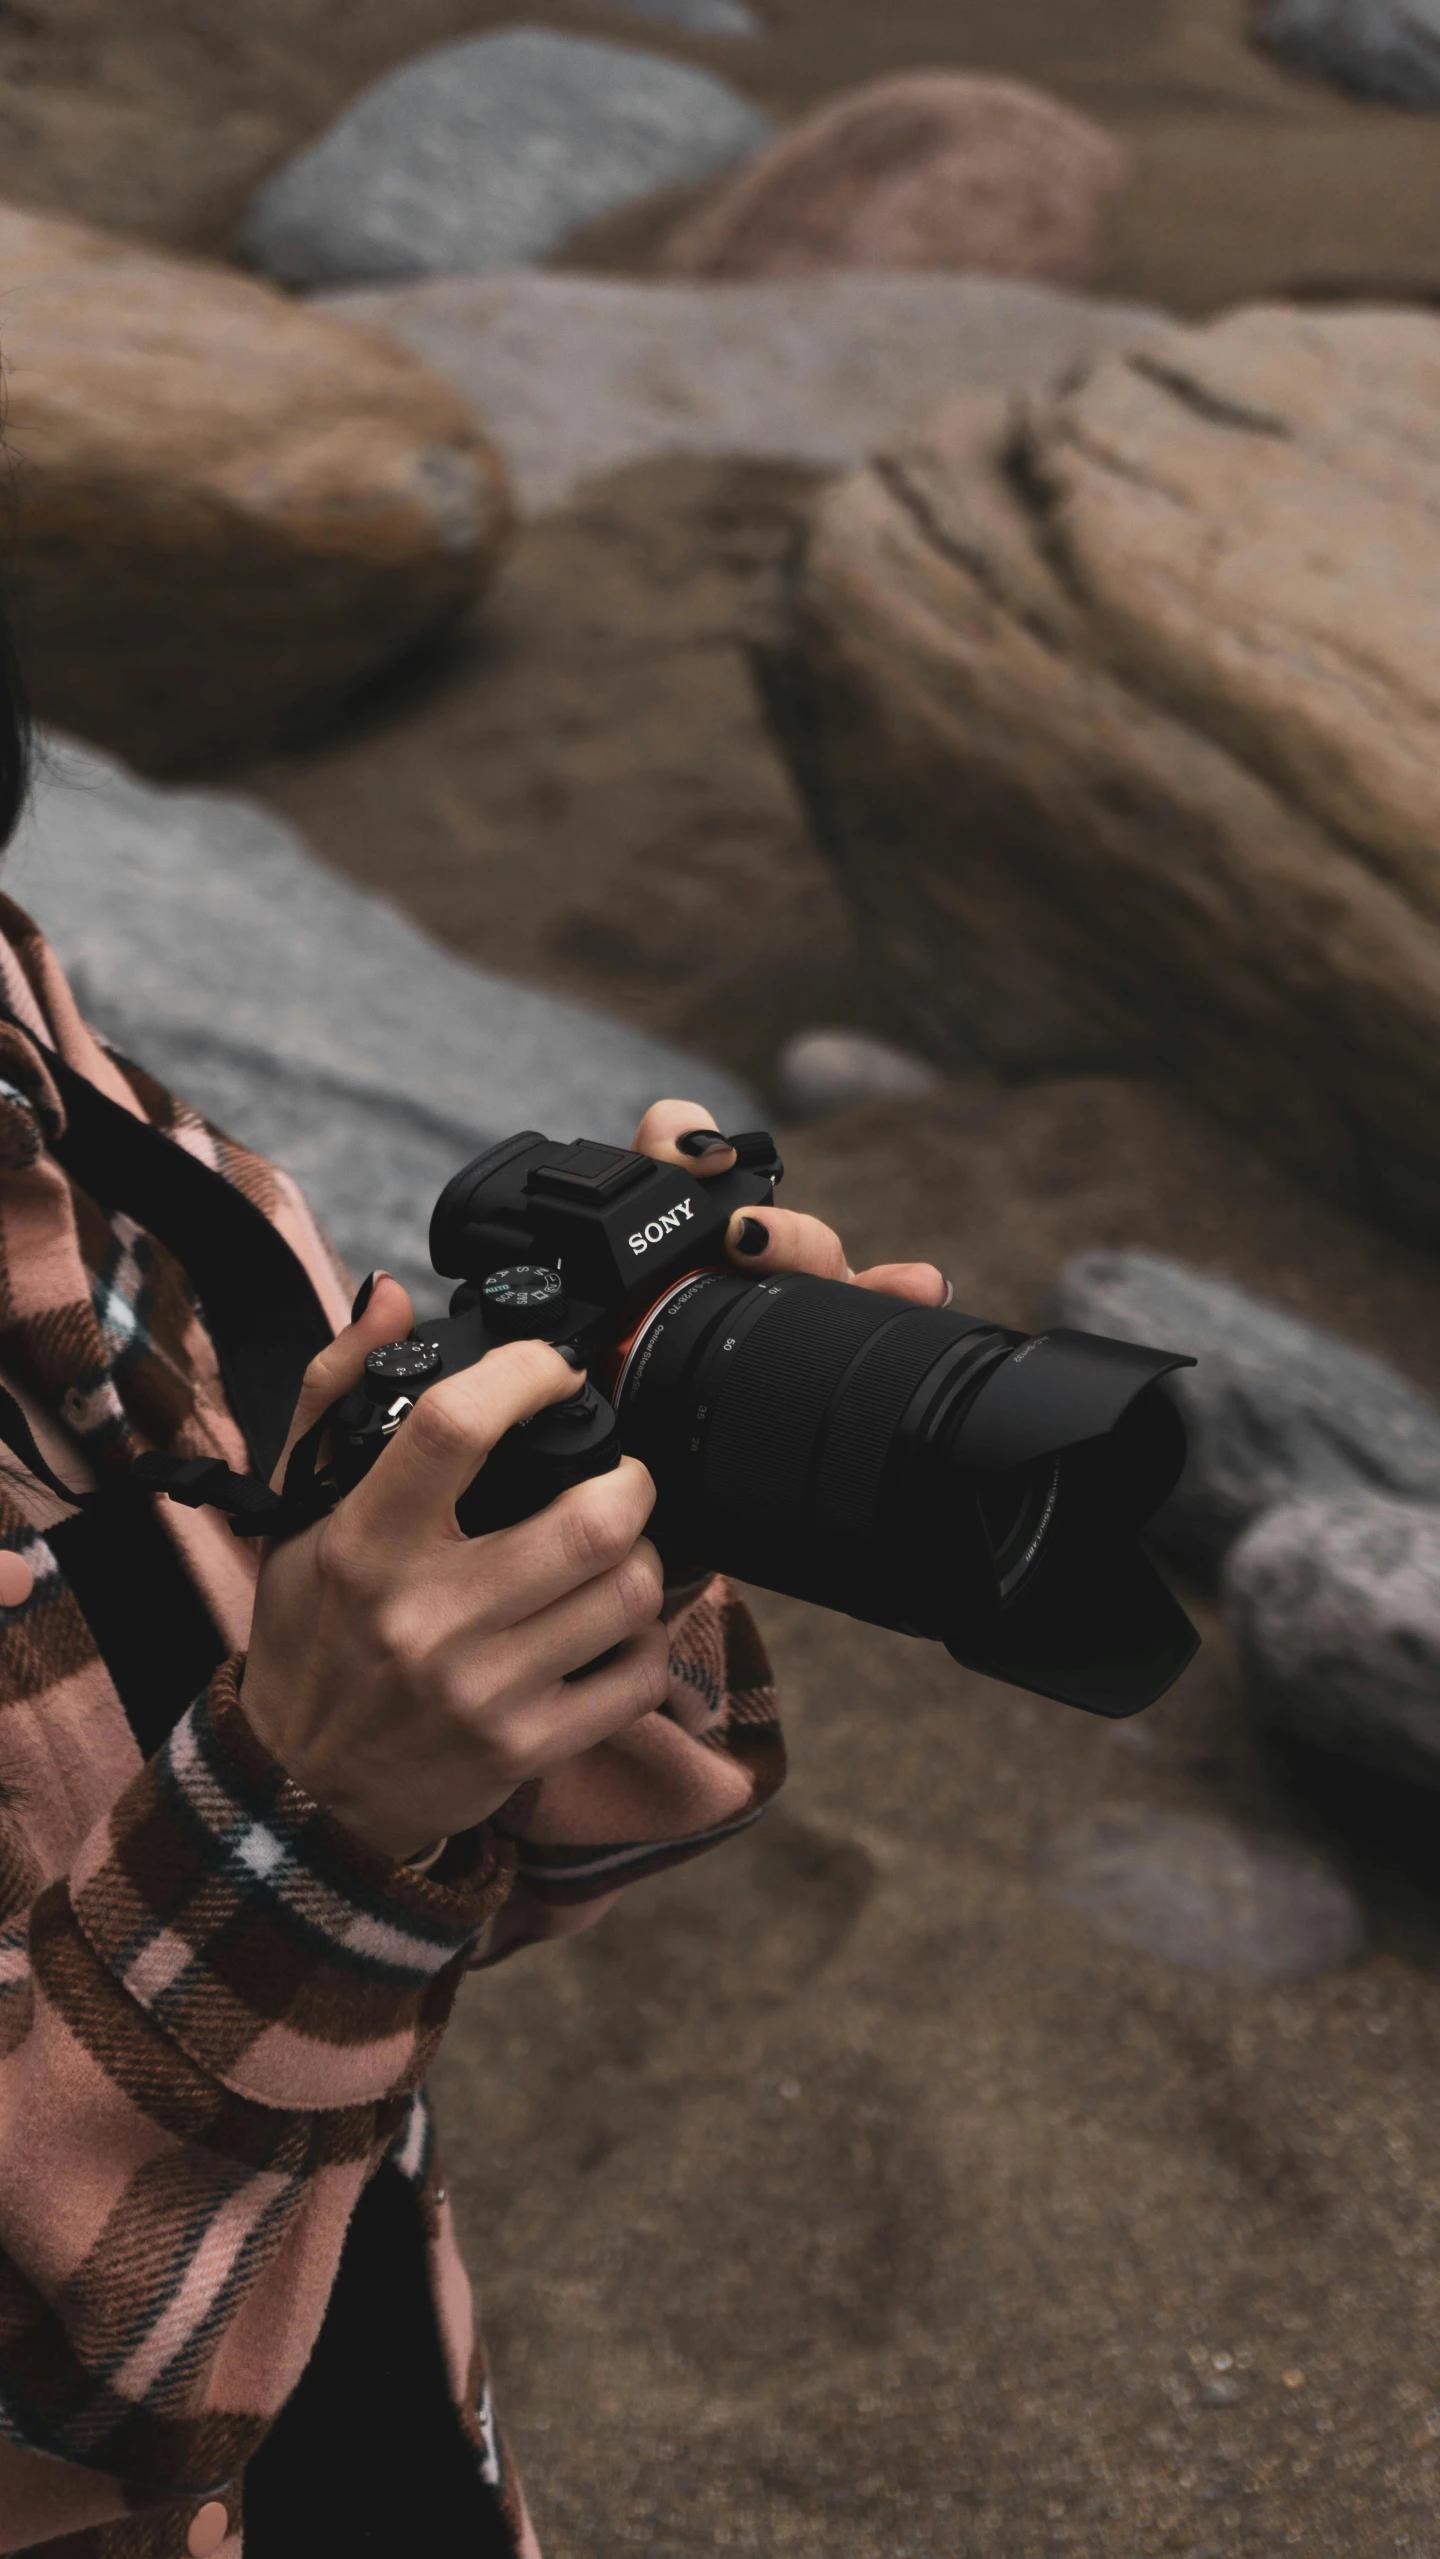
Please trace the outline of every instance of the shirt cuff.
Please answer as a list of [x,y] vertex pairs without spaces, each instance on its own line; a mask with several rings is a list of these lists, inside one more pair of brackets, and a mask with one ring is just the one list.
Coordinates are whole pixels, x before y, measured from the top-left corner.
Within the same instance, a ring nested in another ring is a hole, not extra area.
[[413,2090],[427,2069],[476,1939],[509,1890],[516,1852],[485,1823],[449,1842],[442,1877],[394,1862],[352,1833],[294,1782],[255,1734],[238,1702],[243,1656],[225,1665],[84,1844],[68,1881],[79,1929],[128,1995],[199,2065],[237,2095],[270,2106],[312,2111],[375,2102]]

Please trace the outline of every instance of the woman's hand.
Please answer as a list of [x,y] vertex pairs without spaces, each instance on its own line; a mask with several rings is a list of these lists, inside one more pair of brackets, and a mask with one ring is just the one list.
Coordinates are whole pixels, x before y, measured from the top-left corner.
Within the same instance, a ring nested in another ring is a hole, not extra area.
[[[616,1733],[663,1702],[669,1686],[661,1566],[643,1531],[655,1497],[650,1476],[636,1460],[569,1491],[530,1521],[474,1540],[459,1530],[454,1505],[507,1428],[576,1392],[577,1374],[546,1344],[511,1343],[423,1396],[370,1473],[328,1519],[270,1554],[261,1569],[242,1699],[255,1731],[300,1785],[372,1845],[400,1860],[488,1816],[525,1781]],[[946,1283],[934,1265],[901,1262],[852,1273],[834,1231],[806,1215],[769,1207],[735,1215],[725,1243],[733,1267],[754,1276],[801,1270],[936,1306],[947,1301]],[[408,1293],[382,1274],[355,1320],[308,1370],[289,1445],[360,1378],[368,1351],[407,1335],[413,1319]],[[702,1106],[664,1100],[645,1115],[635,1147],[702,1179],[731,1169],[735,1158]],[[604,1667],[570,1683],[566,1675],[613,1651]]]
[[[726,1236],[727,1255],[734,1268],[754,1277],[794,1271],[842,1281],[932,1306],[948,1304],[951,1293],[940,1271],[928,1262],[878,1265],[857,1274],[849,1268],[841,1242],[833,1230],[812,1217],[776,1207],[735,1213]],[[636,1133],[633,1147],[659,1160],[681,1166],[689,1175],[702,1179],[731,1171],[735,1158],[706,1109],[683,1101],[664,1100],[650,1108]]]
[[[655,1497],[647,1470],[627,1457],[614,1472],[575,1487],[527,1522],[472,1540],[459,1529],[454,1505],[506,1429],[577,1391],[578,1374],[547,1344],[516,1342],[425,1394],[369,1473],[326,1520],[269,1554],[261,1569],[241,1701],[256,1732],[297,1783],[374,1847],[400,1861],[490,1815],[526,1780],[606,1739],[661,1703],[668,1692],[668,1640],[657,1619],[664,1591],[658,1555],[642,1534]],[[370,1350],[405,1337],[414,1319],[406,1290],[382,1274],[361,1313],[308,1370],[289,1444],[360,1378]],[[567,1674],[614,1650],[606,1665],[567,1685]]]

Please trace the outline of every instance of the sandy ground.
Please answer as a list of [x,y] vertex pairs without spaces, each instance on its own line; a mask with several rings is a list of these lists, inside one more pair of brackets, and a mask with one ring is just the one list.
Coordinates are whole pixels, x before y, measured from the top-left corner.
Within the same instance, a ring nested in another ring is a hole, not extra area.
[[809,482],[788,469],[676,459],[631,467],[592,484],[577,502],[525,528],[467,640],[326,746],[242,777],[296,819],[318,851],[359,881],[398,896],[422,922],[484,964],[601,1005],[717,1056],[764,1084],[784,1027],[830,1019],[883,1023],[864,978],[846,907],[809,842],[791,787],[758,716],[741,646],[771,569],[792,539]]
[[[1404,292],[1440,289],[1434,218],[1437,124],[1398,109],[1359,106],[1256,60],[1242,43],[1243,0],[888,0],[759,0],[772,32],[759,43],[689,40],[588,0],[516,8],[496,0],[244,0],[124,0],[5,0],[0,9],[0,160],[5,194],[196,248],[223,249],[258,178],[318,131],[368,79],[433,43],[521,20],[652,44],[717,69],[778,115],[893,67],[930,63],[991,70],[1041,82],[1085,107],[1131,143],[1136,181],[1117,210],[1103,289],[1188,312],[1314,280],[1382,280]],[[645,213],[605,227],[578,255],[603,264],[644,265],[657,225]]]

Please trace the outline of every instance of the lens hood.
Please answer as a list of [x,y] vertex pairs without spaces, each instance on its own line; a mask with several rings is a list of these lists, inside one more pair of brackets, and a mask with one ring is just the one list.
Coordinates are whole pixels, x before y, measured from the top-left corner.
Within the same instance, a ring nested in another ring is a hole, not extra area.
[[[954,1445],[954,1457],[968,1472],[1002,1472],[1111,1434],[1140,1395],[1165,1375],[1196,1362],[1188,1356],[1061,1328],[1025,1339],[992,1370],[969,1410]],[[1144,1488],[1148,1512],[1169,1494],[1184,1462],[1184,1436],[1178,1425],[1165,1452],[1165,1463],[1173,1456],[1175,1474],[1157,1490],[1148,1482]]]

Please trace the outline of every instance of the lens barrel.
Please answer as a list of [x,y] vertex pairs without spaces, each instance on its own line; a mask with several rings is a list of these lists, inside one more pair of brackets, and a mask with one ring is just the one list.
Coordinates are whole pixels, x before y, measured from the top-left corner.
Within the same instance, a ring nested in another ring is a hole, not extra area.
[[670,1566],[700,1563],[871,1622],[943,1640],[958,1660],[1106,1715],[1134,1713],[1169,1686],[1197,1646],[1193,1629],[1140,1548],[1138,1530],[1172,1488],[1184,1458],[1184,1430],[1159,1381],[1182,1361],[1170,1354],[1066,1332],[1027,1337],[980,1319],[801,1274],[754,1282],[722,1271],[698,1271],[662,1296],[630,1344],[613,1391],[624,1448],[645,1461],[658,1487],[651,1532]]

